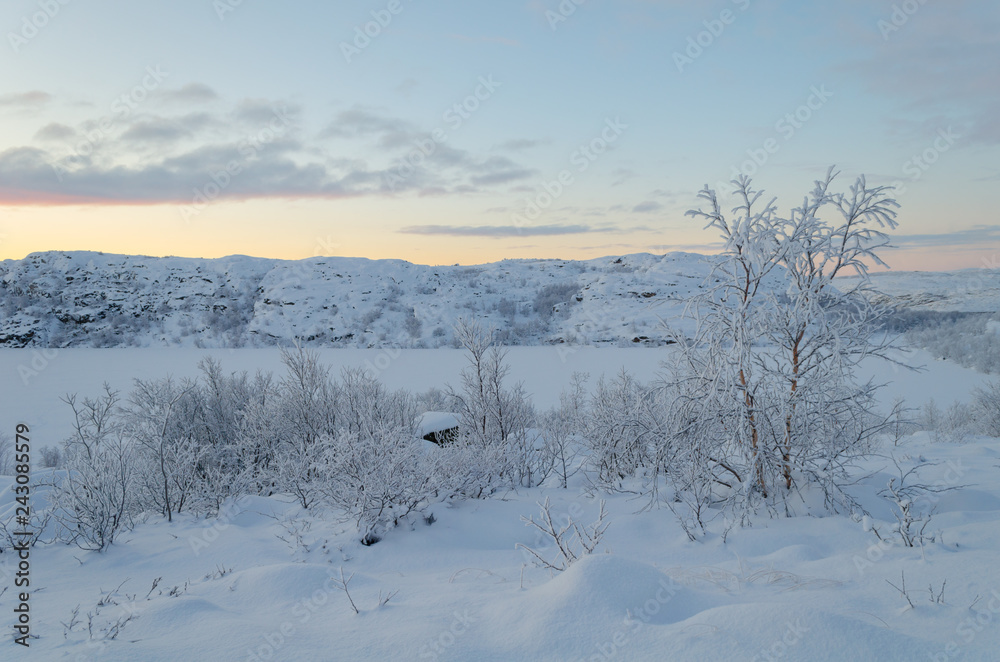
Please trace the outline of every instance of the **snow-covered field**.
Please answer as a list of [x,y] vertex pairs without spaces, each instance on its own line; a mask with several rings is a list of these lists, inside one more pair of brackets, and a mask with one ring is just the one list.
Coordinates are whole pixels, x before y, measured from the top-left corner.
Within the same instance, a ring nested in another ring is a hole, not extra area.
[[[489,499],[433,504],[433,523],[417,515],[370,547],[358,543],[357,530],[302,511],[291,499],[246,497],[228,505],[218,519],[149,517],[102,554],[60,544],[36,546],[31,555],[31,649],[3,642],[2,659],[61,660],[870,660],[996,660],[1000,638],[1000,439],[974,438],[963,444],[935,442],[926,432],[891,443],[860,467],[852,493],[873,517],[861,519],[827,515],[769,518],[762,512],[749,527],[733,529],[724,542],[718,520],[703,541],[690,542],[671,513],[628,495],[590,495],[577,474],[567,489],[521,489]],[[68,434],[68,408],[57,399],[66,392],[95,396],[103,380],[126,391],[132,378],[193,375],[198,358],[211,353],[229,370],[280,369],[274,350],[61,350],[56,354],[27,349],[0,352],[5,427],[28,423],[34,447],[55,443]],[[574,371],[612,374],[624,367],[642,381],[652,378],[667,348],[613,349],[538,347],[510,351],[511,378],[522,381],[540,409],[553,405]],[[387,385],[418,390],[456,382],[464,358],[452,350],[327,350],[321,359],[334,366],[372,366]],[[605,498],[611,524],[597,552],[558,574],[532,567],[519,542],[552,557],[553,551],[520,518],[538,515],[537,502],[550,497],[553,514],[591,523]],[[874,365],[870,371],[880,381],[892,381],[882,401],[903,397],[914,407],[932,397],[940,404],[966,399],[983,375],[916,353],[909,361],[926,367],[920,374]],[[905,547],[891,530],[892,504],[877,494],[897,472],[890,455],[904,471],[918,464],[920,483],[954,490],[930,495],[937,510],[927,531],[941,534],[923,547]],[[11,552],[0,556],[0,621],[14,623],[16,560]],[[0,479],[0,519],[16,507],[9,477]],[[342,568],[357,610],[337,586]]]

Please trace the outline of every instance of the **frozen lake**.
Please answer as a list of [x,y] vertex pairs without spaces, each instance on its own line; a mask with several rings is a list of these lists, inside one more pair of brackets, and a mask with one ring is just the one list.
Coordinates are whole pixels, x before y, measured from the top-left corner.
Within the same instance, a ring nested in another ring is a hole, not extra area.
[[[211,356],[221,361],[224,371],[273,371],[276,375],[283,372],[279,349],[164,349],[130,348],[126,349],[5,349],[0,352],[0,371],[5,431],[17,421],[27,422],[44,445],[60,442],[69,433],[70,409],[58,399],[69,392],[85,397],[98,394],[104,381],[126,396],[134,378],[157,378],[170,375],[177,379],[197,376],[199,359]],[[671,348],[599,348],[563,345],[559,346],[509,348],[510,381],[522,381],[536,407],[544,410],[558,403],[559,395],[576,371],[589,373],[591,385],[601,376],[611,378],[623,369],[644,383],[655,378]],[[450,349],[369,350],[353,349],[319,349],[320,358],[336,372],[345,367],[363,367],[375,372],[387,386],[421,392],[433,387],[442,388],[449,384],[459,387],[460,372],[467,362],[463,350]],[[910,406],[920,406],[930,397],[942,405],[967,398],[971,389],[989,377],[947,362],[935,360],[925,353],[917,351],[908,360],[911,364],[925,366],[925,371],[913,373],[880,361],[867,364],[876,381],[889,383],[881,398],[889,404],[897,397],[905,398]]]

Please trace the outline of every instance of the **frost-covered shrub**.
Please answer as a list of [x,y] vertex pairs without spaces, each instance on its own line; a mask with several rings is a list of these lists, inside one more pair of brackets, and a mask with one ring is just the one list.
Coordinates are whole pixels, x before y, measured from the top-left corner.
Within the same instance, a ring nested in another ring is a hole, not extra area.
[[901,311],[894,316],[892,327],[905,331],[907,341],[913,345],[925,349],[938,358],[943,358],[987,374],[1000,374],[1000,334],[995,332],[996,315],[989,313],[976,313],[917,311]]
[[539,483],[551,470],[551,459],[540,446],[538,436],[530,430],[536,415],[521,384],[507,385],[506,379],[509,372],[505,350],[495,342],[495,332],[476,321],[459,320],[454,332],[455,337],[466,350],[469,364],[462,372],[462,387],[460,391],[449,389],[448,395],[453,402],[452,410],[459,414],[462,442],[480,454],[475,470],[479,477],[473,489],[475,494],[489,493],[501,485],[530,487]]
[[416,339],[421,336],[422,328],[422,322],[416,315],[415,308],[409,307],[404,318],[404,329],[412,338]]
[[437,473],[433,465],[440,455],[425,452],[413,435],[413,430],[388,424],[377,424],[353,431],[343,430],[332,437],[323,437],[320,442],[322,451],[316,464],[316,480],[319,495],[323,505],[357,524],[362,539],[378,538],[387,529],[397,525],[401,519],[423,507],[435,493],[434,479]]
[[105,385],[105,394],[95,399],[84,399],[79,405],[74,395],[64,399],[74,412],[74,435],[64,443],[63,452],[65,471],[55,474],[49,495],[51,514],[59,526],[59,537],[88,550],[101,551],[111,545],[120,534],[133,528],[133,517],[141,511],[137,486],[140,468],[136,446],[128,439],[122,426],[117,394]]
[[13,442],[9,435],[4,434],[0,434],[0,476],[9,476],[14,474],[14,447]]
[[636,475],[640,467],[647,466],[652,456],[654,445],[660,440],[654,437],[658,431],[656,403],[651,390],[642,386],[633,378],[624,371],[609,383],[602,378],[597,384],[588,413],[583,422],[583,432],[588,448],[587,465],[597,483],[606,489],[617,489],[622,480]]
[[984,386],[977,387],[973,390],[972,419],[977,422],[980,433],[993,437],[1000,437],[1000,382],[993,381]]

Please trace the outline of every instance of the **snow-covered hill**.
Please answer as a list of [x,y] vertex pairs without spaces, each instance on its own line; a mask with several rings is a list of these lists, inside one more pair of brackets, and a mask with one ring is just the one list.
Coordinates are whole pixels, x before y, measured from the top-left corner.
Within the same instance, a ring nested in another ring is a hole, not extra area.
[[[663,343],[668,337],[661,319],[676,321],[686,301],[703,286],[711,268],[703,256],[688,253],[638,254],[581,261],[551,260],[510,260],[478,266],[427,266],[396,260],[326,257],[289,261],[237,256],[215,259],[137,257],[89,252],[48,252],[0,262],[0,346],[87,347],[256,347],[296,342],[308,346],[371,348],[375,347],[432,348],[453,345],[452,328],[458,317],[476,317],[496,326],[504,343],[514,345],[574,343],[601,346]],[[1000,310],[1000,276],[992,269],[938,273],[911,272],[875,274],[875,286],[902,309],[973,312]]]
[[0,346],[16,347],[33,346],[191,346],[220,347],[269,346],[295,340],[305,345],[341,347],[436,347],[452,345],[452,326],[458,317],[478,317],[496,326],[507,344],[588,343],[598,345],[661,342],[666,336],[659,316],[675,317],[686,299],[702,285],[710,270],[701,255],[677,253],[660,256],[643,254],[578,261],[548,260],[513,260],[478,266],[423,266],[397,260],[321,257],[291,262],[238,256],[217,259],[153,258],[86,252],[46,252],[0,263],[0,306],[4,311],[0,334]]
[[[885,296],[883,300],[903,309],[940,312],[985,313],[994,313],[1000,309],[1000,271],[995,268],[977,268],[945,272],[888,272],[873,274],[873,282],[876,289]],[[855,278],[845,278],[844,282],[853,282]]]

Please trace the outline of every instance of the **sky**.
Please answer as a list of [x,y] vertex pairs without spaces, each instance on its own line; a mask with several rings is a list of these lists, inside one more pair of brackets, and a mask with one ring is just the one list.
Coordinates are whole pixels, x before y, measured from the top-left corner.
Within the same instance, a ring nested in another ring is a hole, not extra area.
[[426,264],[471,264],[510,258],[583,259],[624,253],[719,250],[718,238],[685,212],[700,205],[696,194],[706,185],[725,194],[733,177],[744,173],[785,211],[797,206],[832,164],[840,171],[835,189],[845,191],[860,174],[872,185],[895,186],[899,225],[884,257],[893,269],[945,269],[1000,266],[1000,221],[993,192],[1000,188],[1000,5],[993,0],[843,0],[823,3],[782,0],[439,0],[367,0],[356,2],[229,0],[4,0],[0,19],[0,260],[46,250],[96,250],[114,253],[216,257],[234,254],[293,259],[319,255],[395,258]]

